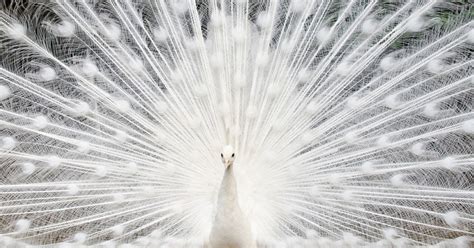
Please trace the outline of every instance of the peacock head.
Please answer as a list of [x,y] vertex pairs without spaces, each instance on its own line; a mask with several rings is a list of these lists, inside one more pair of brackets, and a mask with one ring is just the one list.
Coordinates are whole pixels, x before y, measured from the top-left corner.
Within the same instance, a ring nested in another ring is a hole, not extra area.
[[233,147],[229,145],[228,145],[224,147],[221,153],[221,157],[222,161],[224,163],[226,170],[229,166],[233,165],[234,159],[235,159],[235,155]]

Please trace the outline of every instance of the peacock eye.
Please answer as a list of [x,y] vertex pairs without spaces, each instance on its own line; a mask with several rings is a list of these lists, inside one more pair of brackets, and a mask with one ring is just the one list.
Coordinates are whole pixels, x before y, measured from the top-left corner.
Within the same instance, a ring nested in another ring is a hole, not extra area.
[[232,156],[233,158],[235,154],[233,152]]
[[221,156],[223,159],[223,154],[221,152]]

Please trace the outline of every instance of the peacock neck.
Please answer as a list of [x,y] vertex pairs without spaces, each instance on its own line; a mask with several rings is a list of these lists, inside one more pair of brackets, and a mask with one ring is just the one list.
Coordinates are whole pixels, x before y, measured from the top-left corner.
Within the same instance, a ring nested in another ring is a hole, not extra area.
[[210,243],[212,248],[235,247],[250,248],[255,246],[249,222],[243,213],[238,203],[237,187],[232,164],[225,170],[218,196],[217,209],[210,237]]
[[233,165],[229,165],[226,169],[222,180],[221,185],[218,196],[218,208],[224,208],[228,210],[233,209],[239,208],[238,201],[237,187],[235,178],[234,174]]

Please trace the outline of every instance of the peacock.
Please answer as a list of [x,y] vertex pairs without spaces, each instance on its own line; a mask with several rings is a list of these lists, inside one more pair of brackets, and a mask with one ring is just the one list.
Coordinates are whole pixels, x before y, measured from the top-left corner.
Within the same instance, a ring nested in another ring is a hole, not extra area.
[[123,248],[144,247],[270,248],[299,247],[470,247],[474,239],[474,10],[469,1],[411,0],[48,0],[8,0],[0,3],[0,247],[75,247]]
[[228,247],[230,248],[247,247],[251,248],[256,246],[252,233],[250,224],[248,220],[241,210],[238,199],[238,195],[233,163],[235,159],[235,154],[232,146],[225,146],[222,151],[221,157],[225,167],[224,175],[219,190],[217,201],[217,208],[214,222],[213,223],[211,233],[209,236],[209,247]]

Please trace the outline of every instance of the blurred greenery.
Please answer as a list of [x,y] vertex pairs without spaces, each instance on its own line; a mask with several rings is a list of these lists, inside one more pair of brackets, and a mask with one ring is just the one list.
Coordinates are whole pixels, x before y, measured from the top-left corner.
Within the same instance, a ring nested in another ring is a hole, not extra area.
[[[466,20],[474,20],[474,2],[471,0],[450,0],[446,1],[442,1],[442,4],[436,7],[434,13],[429,16],[435,23],[427,30],[430,31],[434,31],[437,29],[444,29],[455,26],[459,21]],[[390,50],[400,49],[407,46],[411,42],[415,41],[421,36],[423,32],[417,33],[405,33],[390,46]],[[381,5],[388,5],[393,4],[394,0],[381,0]]]

